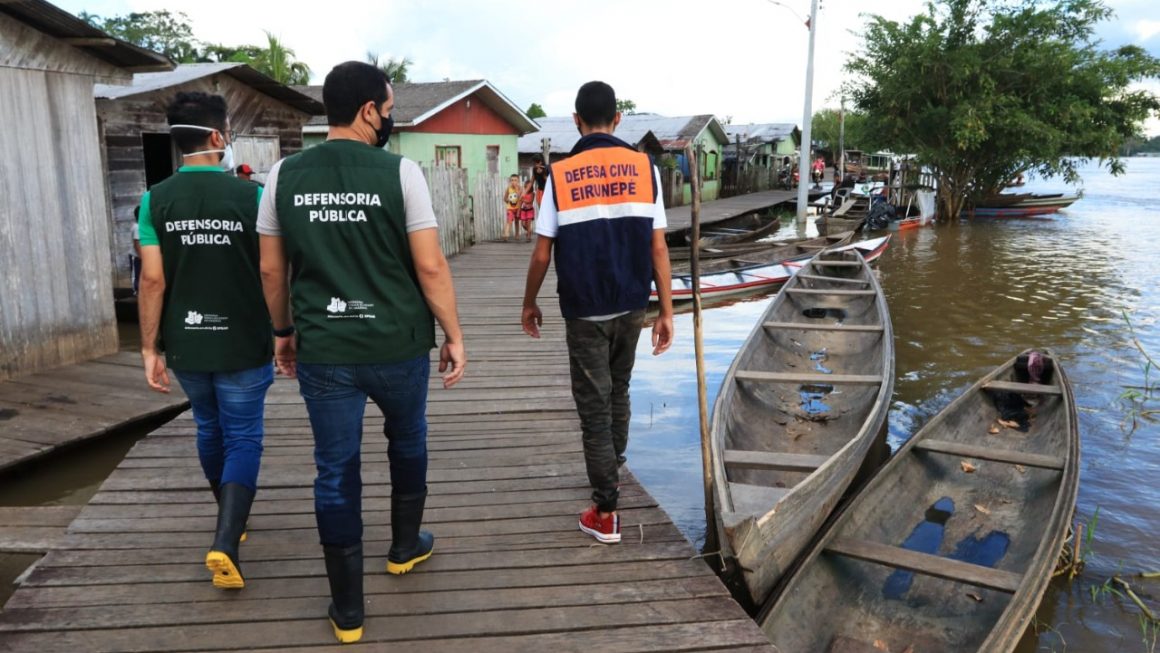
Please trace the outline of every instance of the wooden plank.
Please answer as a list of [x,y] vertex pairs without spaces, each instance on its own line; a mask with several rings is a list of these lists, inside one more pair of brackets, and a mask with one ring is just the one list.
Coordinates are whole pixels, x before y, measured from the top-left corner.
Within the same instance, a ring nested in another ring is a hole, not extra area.
[[814,266],[837,267],[862,267],[862,262],[858,261],[838,260],[813,259],[811,262]]
[[1056,470],[1062,470],[1066,461],[1062,458],[1054,456],[1005,449],[924,438],[915,444],[914,448],[925,451],[1008,464]]
[[770,329],[790,329],[832,331],[871,332],[880,332],[884,329],[882,325],[835,324],[829,324],[767,321],[763,323],[763,327]]
[[757,515],[766,513],[773,508],[782,497],[789,493],[790,489],[730,482],[728,485],[733,505],[733,513]]
[[856,290],[834,289],[817,289],[811,288],[789,287],[784,290],[790,294],[807,295],[822,295],[845,296],[873,296],[878,293],[873,290]]
[[820,275],[816,275],[805,273],[800,273],[795,276],[799,279],[837,283],[844,284],[850,284],[867,285],[871,282],[867,280],[853,279],[849,279],[837,277],[832,277]]
[[1057,385],[1021,383],[1006,381],[991,381],[983,385],[983,389],[987,390],[1011,392],[1022,394],[1061,395],[1063,390]]
[[827,552],[882,565],[915,572],[925,575],[1009,593],[1017,592],[1023,576],[1015,573],[878,543],[839,538],[829,543],[825,548]]
[[724,463],[727,468],[785,471],[811,473],[823,465],[829,460],[828,456],[771,452],[746,451],[727,449],[724,456]]
[[878,384],[882,383],[882,377],[877,375],[853,375],[831,374],[799,372],[767,372],[742,370],[735,372],[735,379],[746,381],[780,383],[823,384]]

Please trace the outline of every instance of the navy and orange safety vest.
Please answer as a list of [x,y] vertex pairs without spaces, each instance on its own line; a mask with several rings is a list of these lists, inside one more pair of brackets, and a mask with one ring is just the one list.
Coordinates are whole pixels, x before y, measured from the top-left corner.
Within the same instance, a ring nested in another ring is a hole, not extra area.
[[561,310],[564,317],[570,319],[613,314],[647,308],[653,272],[651,253],[654,209],[658,191],[652,165],[648,157],[614,136],[603,134],[591,134],[580,139],[567,159],[550,165],[550,176],[558,218],[558,228],[555,245],[555,261]]

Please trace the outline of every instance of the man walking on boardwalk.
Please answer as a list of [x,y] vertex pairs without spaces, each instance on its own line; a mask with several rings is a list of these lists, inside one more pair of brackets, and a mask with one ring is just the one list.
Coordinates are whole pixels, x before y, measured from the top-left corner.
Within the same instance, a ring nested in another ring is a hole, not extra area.
[[664,231],[667,225],[657,172],[646,156],[612,135],[620,120],[613,88],[597,80],[581,86],[576,99],[574,119],[582,136],[566,159],[552,165],[536,227],[538,237],[529,268],[521,320],[524,332],[538,339],[543,315],[535,302],[554,252],[560,305],[565,322],[573,395],[581,421],[583,447],[593,504],[580,515],[579,529],[605,544],[620,542],[620,522],[616,513],[620,466],[625,461],[630,417],[629,383],[653,280],[657,285],[660,311],[652,331],[653,355],[667,351],[673,338],[670,266]]
[[332,596],[329,617],[339,642],[356,642],[362,637],[364,617],[360,455],[363,417],[368,396],[384,413],[391,481],[391,547],[387,554],[389,574],[404,574],[433,553],[434,536],[420,529],[427,493],[426,403],[430,370],[428,353],[435,345],[433,318],[439,322],[445,337],[439,356],[444,388],[454,386],[463,376],[466,361],[450,271],[440,247],[436,221],[426,183],[418,164],[384,150],[392,127],[393,91],[385,74],[373,65],[354,61],[337,65],[324,80],[323,97],[330,127],[326,142],[277,163],[269,173],[259,218],[262,281],[276,331],[275,359],[279,372],[298,378],[314,435],[317,472],[314,489],[316,519]]
[[182,153],[184,164],[173,177],[153,186],[142,198],[139,211],[139,233],[142,261],[139,306],[145,374],[152,389],[169,392],[167,362],[190,400],[197,431],[197,447],[201,466],[218,503],[217,528],[205,565],[213,572],[214,586],[237,590],[244,586],[237,553],[255,493],[262,449],[264,398],[273,379],[271,323],[263,297],[259,271],[259,246],[256,225],[261,188],[224,173],[233,166],[226,101],[220,96],[198,93],[179,93],[166,111],[172,140]]

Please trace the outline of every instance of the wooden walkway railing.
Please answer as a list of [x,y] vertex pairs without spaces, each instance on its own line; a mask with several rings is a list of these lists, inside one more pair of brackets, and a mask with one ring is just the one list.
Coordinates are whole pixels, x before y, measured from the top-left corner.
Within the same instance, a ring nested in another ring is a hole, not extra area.
[[369,406],[363,447],[367,618],[365,639],[359,645],[338,647],[325,618],[329,597],[313,516],[311,434],[295,381],[279,380],[270,392],[261,485],[241,555],[248,587],[233,594],[214,589],[202,564],[213,533],[215,508],[196,461],[193,423],[186,414],[138,443],[69,527],[61,548],[46,555],[0,613],[0,651],[358,651],[409,650],[474,653],[493,651],[758,651],[772,648],[648,493],[627,473],[622,488],[623,544],[603,547],[578,531],[575,523],[589,496],[576,417],[569,390],[567,356],[551,278],[541,301],[546,317],[541,341],[525,337],[517,322],[530,244],[477,245],[452,261],[469,352],[468,377],[448,392],[433,379],[430,400],[430,496],[425,524],[437,535],[435,556],[405,577],[388,576],[383,570],[389,541],[389,485],[381,416]]

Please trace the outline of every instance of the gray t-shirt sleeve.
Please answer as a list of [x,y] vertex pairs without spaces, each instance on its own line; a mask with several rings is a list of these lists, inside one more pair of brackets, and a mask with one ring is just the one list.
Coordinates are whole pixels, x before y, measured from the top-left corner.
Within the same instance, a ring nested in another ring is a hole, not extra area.
[[417,163],[409,159],[403,158],[400,164],[400,178],[403,194],[403,199],[405,214],[405,226],[407,233],[438,227],[427,183],[421,169]]
[[277,161],[267,175],[264,190],[261,194],[257,223],[257,230],[259,234],[270,236],[281,236],[282,234],[276,208],[275,199],[278,175],[282,161]]

